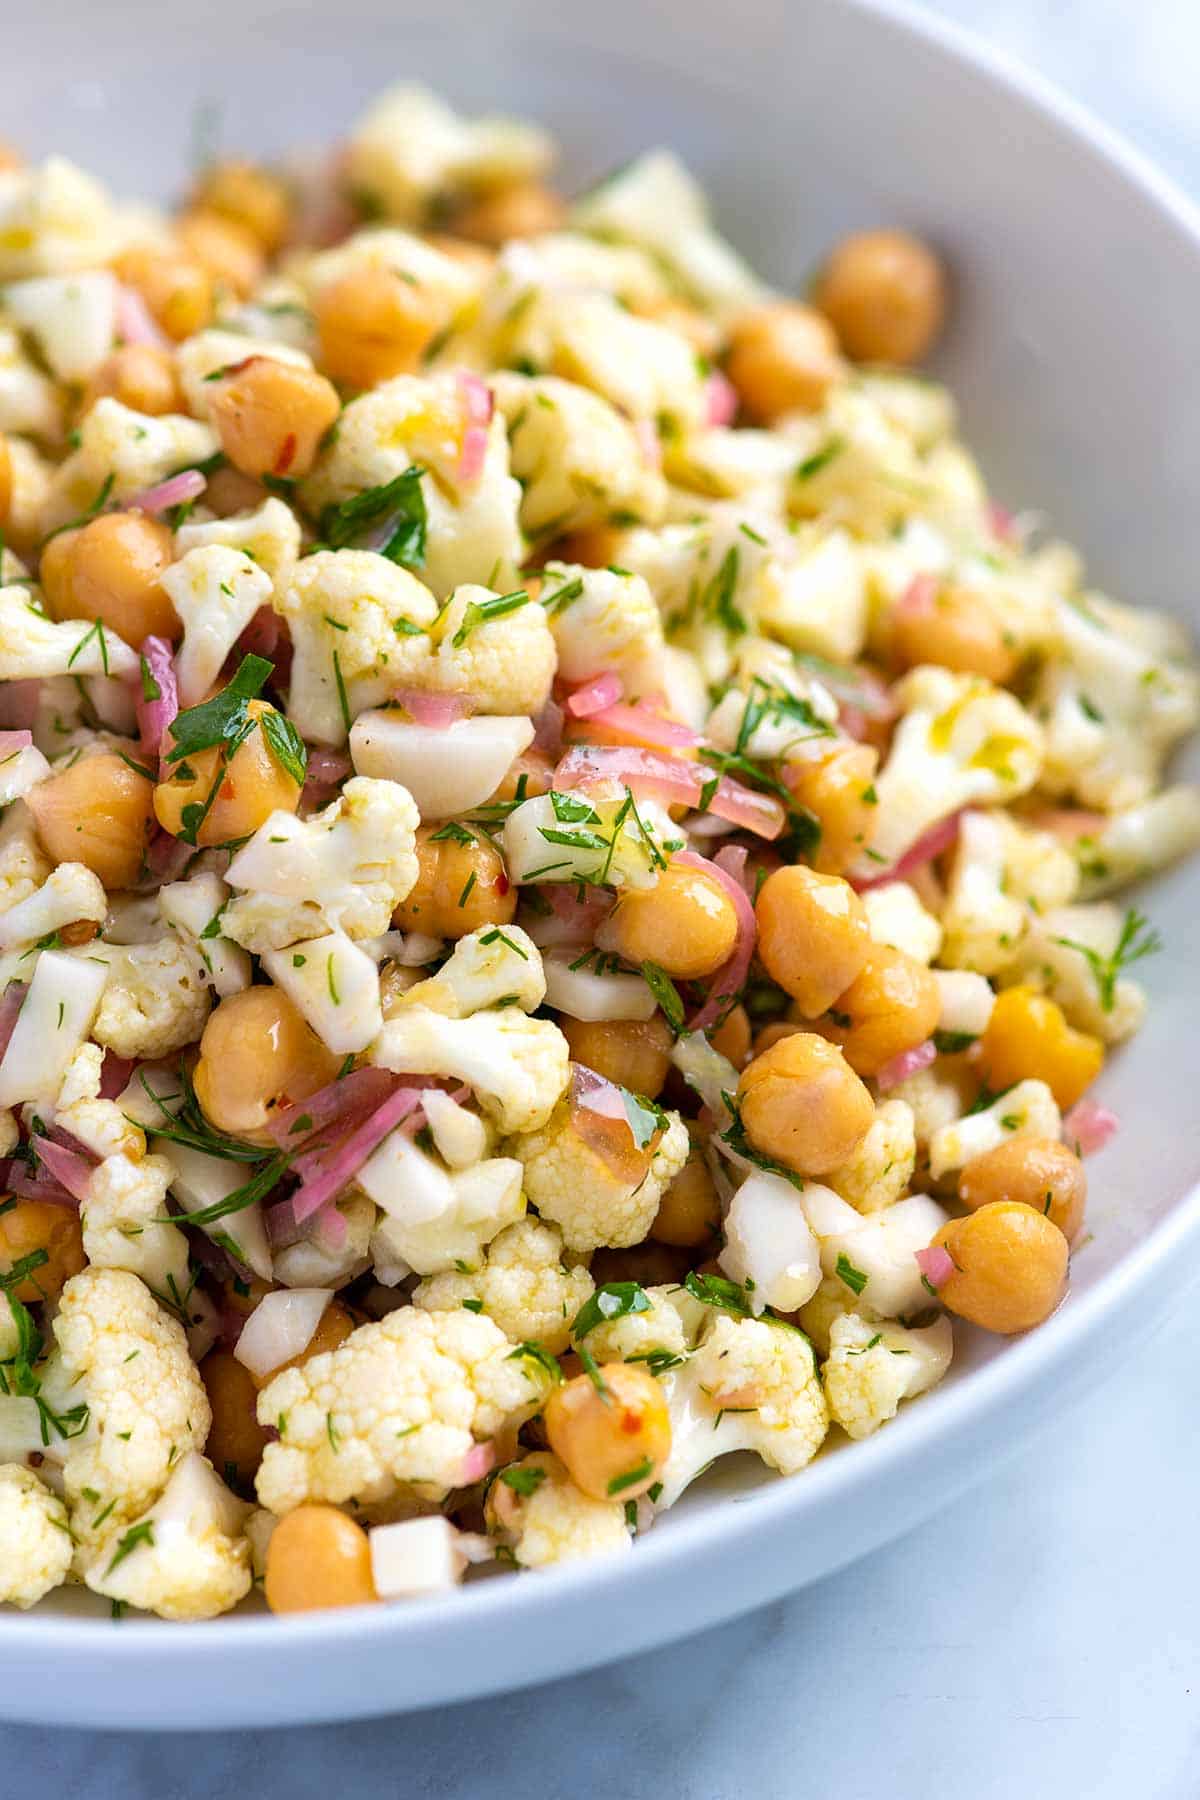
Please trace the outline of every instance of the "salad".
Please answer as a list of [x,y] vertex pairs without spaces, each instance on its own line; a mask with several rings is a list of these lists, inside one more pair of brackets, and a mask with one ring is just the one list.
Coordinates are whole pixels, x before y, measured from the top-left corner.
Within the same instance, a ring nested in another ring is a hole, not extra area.
[[961,1332],[1022,1333],[1057,1308],[1085,1233],[1086,1162],[1118,1125],[1091,1088],[1147,1007],[1136,973],[1159,934],[1119,892],[1200,842],[1200,792],[1167,781],[1170,752],[1200,719],[1200,680],[1178,625],[1091,588],[1078,553],[990,495],[942,387],[917,373],[953,301],[941,257],[904,230],[861,232],[826,250],[803,300],[772,290],[720,235],[698,185],[670,151],[651,150],[570,202],[550,186],[553,143],[533,124],[462,117],[418,87],[386,91],[332,154],[279,165],[208,159],[178,212],[118,200],[70,162],[0,159],[0,1598],[25,1608],[65,1581],[172,1620],[219,1615],[261,1587],[276,1612],[397,1601],[454,1588],[474,1565],[525,1571],[630,1549],[718,1456],[741,1451],[792,1477],[838,1434],[865,1439],[946,1376]]

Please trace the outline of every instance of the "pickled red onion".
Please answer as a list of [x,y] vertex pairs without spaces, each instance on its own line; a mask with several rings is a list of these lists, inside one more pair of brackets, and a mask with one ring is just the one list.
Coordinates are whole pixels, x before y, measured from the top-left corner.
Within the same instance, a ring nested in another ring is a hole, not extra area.
[[416,723],[437,730],[445,729],[462,719],[471,716],[475,710],[475,702],[471,696],[453,693],[432,693],[410,687],[400,687],[393,690],[392,699],[406,710]]
[[702,741],[700,735],[685,725],[668,717],[644,702],[621,704],[619,693],[612,702],[588,715],[575,715],[588,718],[589,727],[605,731],[636,746],[679,750],[697,747]]
[[199,469],[186,469],[164,481],[140,491],[122,503],[124,509],[153,513],[160,513],[170,508],[196,500],[204,493],[207,485],[207,477]]
[[243,653],[260,655],[270,660],[274,660],[282,629],[282,622],[271,606],[261,606],[254,614],[239,636],[238,644]]
[[938,576],[927,572],[914,575],[897,604],[897,612],[909,616],[921,616],[932,610],[940,584]]
[[[705,766],[633,746],[619,747],[574,745],[555,770],[554,785],[560,789],[612,781],[668,805],[698,806],[712,774]],[[717,783],[707,810],[765,839],[775,839],[783,829],[786,815],[781,804],[771,796],[763,795],[724,775]]]
[[319,1211],[340,1192],[383,1139],[421,1106],[421,1088],[405,1085],[394,1092],[349,1137],[329,1151],[313,1156],[306,1169],[301,1184],[289,1198],[270,1209],[268,1220],[286,1212],[288,1220],[300,1224]]
[[931,1245],[914,1253],[915,1260],[926,1280],[932,1288],[939,1289],[953,1274],[955,1267],[951,1254],[941,1245]]
[[[708,1031],[726,1013],[745,983],[756,943],[756,918],[753,905],[741,879],[718,861],[707,859],[691,851],[682,851],[673,859],[676,864],[694,869],[717,881],[729,898],[735,910],[738,928],[733,952],[712,978],[708,996],[704,1004],[688,1023],[691,1030]],[[720,853],[728,861],[736,852],[731,848]]]
[[151,758],[161,754],[163,736],[173,722],[179,710],[178,691],[171,644],[160,636],[148,636],[141,646],[141,653],[153,684],[158,688],[158,697],[147,700],[143,689],[136,703],[136,710],[143,752]]
[[0,1059],[6,1051],[28,990],[28,984],[19,982],[11,982],[5,989],[0,1000]]
[[923,834],[890,868],[868,878],[852,878],[852,884],[860,893],[896,881],[904,880],[940,856],[955,843],[959,834],[962,814],[961,809],[940,821]]
[[28,729],[0,731],[0,763],[32,746],[32,732]]
[[0,682],[0,724],[6,728],[19,729],[32,728],[37,718],[41,688],[41,679],[27,679]]
[[552,910],[550,915],[532,914],[522,921],[533,941],[542,949],[563,945],[581,946],[592,942],[596,931],[614,905],[612,896],[603,890],[591,888],[583,890],[571,884],[546,883],[537,889],[539,899],[546,901]]
[[494,399],[490,389],[480,376],[470,371],[460,370],[456,376],[466,415],[467,422],[463,435],[457,470],[458,480],[465,483],[477,481],[483,472],[488,446],[488,431],[494,408]]
[[647,419],[640,419],[634,422],[633,430],[644,460],[649,468],[660,469],[662,462],[662,448],[660,439],[653,423]]
[[880,1092],[886,1092],[911,1075],[931,1065],[936,1059],[937,1052],[934,1040],[930,1039],[897,1055],[878,1071],[876,1081]]
[[353,1070],[339,1080],[335,1080],[303,1100],[294,1103],[276,1114],[267,1126],[268,1135],[281,1148],[295,1148],[304,1144],[335,1121],[343,1125],[347,1130],[361,1122],[386,1100],[398,1084],[399,1078],[384,1069],[368,1067]]
[[89,1196],[91,1179],[95,1165],[83,1155],[48,1138],[39,1136],[34,1147],[39,1160],[52,1178],[76,1201],[85,1202]]
[[1076,1145],[1081,1156],[1090,1155],[1104,1148],[1119,1128],[1119,1118],[1115,1113],[1094,1100],[1084,1099],[1076,1104],[1066,1115],[1062,1122],[1063,1137],[1067,1143]]
[[124,1092],[132,1076],[135,1065],[133,1059],[119,1057],[111,1050],[105,1050],[99,1089],[99,1099],[115,1100]]
[[457,1485],[464,1487],[469,1486],[480,1480],[489,1473],[495,1463],[496,1457],[494,1446],[490,1443],[476,1443],[464,1456],[459,1472]]
[[118,287],[116,307],[116,328],[118,338],[127,345],[149,345],[159,348],[166,348],[169,341],[154,320],[139,290],[122,284]]
[[574,689],[565,702],[565,711],[577,719],[588,719],[595,715],[602,714],[621,700],[623,689],[621,678],[613,671],[607,671]]
[[714,370],[708,377],[705,387],[707,425],[715,427],[725,427],[732,423],[738,411],[738,397],[736,389],[724,374]]
[[317,747],[309,750],[305,782],[300,797],[300,809],[306,813],[326,805],[333,797],[343,781],[351,774],[353,765],[348,754],[343,751]]

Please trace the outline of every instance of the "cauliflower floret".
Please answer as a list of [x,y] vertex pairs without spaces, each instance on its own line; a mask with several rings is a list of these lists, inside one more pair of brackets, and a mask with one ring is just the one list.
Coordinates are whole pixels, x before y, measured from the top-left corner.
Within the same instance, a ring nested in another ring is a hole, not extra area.
[[354,939],[379,936],[389,929],[393,910],[411,889],[418,875],[415,841],[418,813],[407,791],[396,782],[356,776],[348,780],[335,801],[305,821],[285,812],[274,812],[232,859],[225,876],[231,888],[249,890],[227,904],[222,919],[225,935],[256,953],[282,948],[333,927]]
[[50,157],[43,163],[0,172],[0,281],[18,281],[25,277],[62,274],[104,265],[116,246],[117,224],[108,193],[93,177],[61,157]]
[[542,1216],[560,1225],[566,1249],[586,1253],[602,1246],[621,1247],[641,1242],[654,1220],[663,1192],[685,1164],[691,1147],[687,1129],[677,1113],[665,1112],[660,1135],[649,1155],[643,1154],[644,1168],[628,1175],[616,1172],[575,1129],[570,1105],[563,1101],[542,1128],[518,1139],[511,1148],[525,1166],[525,1186],[528,1198]]
[[112,630],[99,621],[76,620],[51,621],[27,586],[0,587],[0,680],[27,680],[68,675],[97,676],[108,674],[127,678],[138,670],[138,657]]
[[112,348],[116,324],[117,284],[111,272],[95,270],[66,277],[47,276],[9,285],[4,295],[4,306],[13,319],[30,334],[51,373],[62,383],[84,383],[92,376]]
[[565,1038],[556,1025],[509,1008],[480,1011],[465,1020],[453,1020],[424,1008],[409,1008],[385,1024],[371,1051],[371,1062],[400,1074],[415,1073],[451,1077],[473,1088],[483,1108],[506,1132],[537,1131],[546,1123],[569,1079],[569,1049]]
[[933,510],[937,495],[934,474],[898,421],[857,383],[835,385],[821,414],[798,416],[794,422],[798,453],[789,494],[789,505],[795,515],[843,525],[860,537],[883,540],[910,514]]
[[418,1005],[457,1020],[477,1012],[503,1004],[515,1005],[530,1014],[543,1004],[546,989],[541,952],[524,931],[516,925],[477,930],[459,939],[451,955],[434,976],[417,983],[402,996],[402,1006]]
[[757,627],[759,602],[774,565],[769,522],[756,515],[749,536],[742,528],[747,523],[746,509],[736,505],[715,506],[699,523],[668,525],[654,531],[639,527],[622,534],[613,552],[620,566],[645,578],[660,609],[668,642],[691,653],[698,661],[706,681],[712,686],[730,677],[738,642]]
[[108,901],[103,885],[92,871],[80,863],[65,862],[60,864],[37,890],[0,914],[0,951],[20,949],[55,935],[63,927],[81,920],[101,925],[107,915]]
[[651,459],[637,430],[608,400],[578,384],[550,376],[531,377],[503,371],[491,378],[497,405],[507,424],[512,473],[523,486],[519,522],[530,539],[545,539],[605,523],[617,513],[652,525],[662,520],[666,509],[666,485],[657,466],[657,438]]
[[682,1287],[659,1285],[646,1288],[642,1292],[649,1305],[646,1310],[602,1320],[585,1333],[586,1347],[598,1363],[645,1360],[656,1352],[684,1359],[694,1346],[710,1316],[708,1307]]
[[[42,522],[54,475],[54,465],[41,454],[30,440],[18,436],[10,436],[7,441],[10,467],[10,492],[6,525],[6,539],[28,556],[42,542],[44,535]],[[11,569],[11,559],[5,566]]]
[[42,1385],[53,1390],[60,1414],[79,1404],[87,1409],[86,1429],[62,1444],[65,1492],[73,1531],[83,1553],[136,1517],[160,1495],[175,1462],[189,1451],[202,1449],[212,1420],[205,1387],[191,1359],[183,1327],[158,1305],[142,1281],[128,1271],[87,1268],[67,1281],[53,1325],[59,1363]]
[[949,1217],[943,1208],[926,1194],[912,1195],[864,1218],[830,1188],[807,1181],[799,1199],[820,1243],[822,1268],[826,1276],[837,1278],[868,1309],[886,1318],[902,1318],[922,1310],[928,1298],[913,1252],[926,1247]]
[[437,605],[426,587],[412,575],[373,550],[322,551],[302,559],[276,599],[276,607],[287,622],[293,646],[288,702],[289,714],[305,739],[335,746],[345,743],[354,716],[386,699],[396,685],[411,681],[414,664],[428,659],[429,647],[424,632],[437,615]]
[[1145,930],[1145,921],[1134,911],[1125,912],[1110,901],[1089,904],[1059,907],[1033,918],[1017,955],[1001,974],[1002,984],[1027,983],[1048,994],[1062,1009],[1072,1027],[1097,1035],[1110,1044],[1122,1042],[1140,1027],[1146,1011],[1146,994],[1137,982],[1118,972],[1157,947],[1157,934]]
[[0,1465],[0,1601],[27,1609],[66,1579],[72,1560],[72,1542],[65,1505],[30,1470],[15,1464]]
[[1091,901],[1165,868],[1200,848],[1200,788],[1183,784],[1165,789],[1140,805],[1115,813],[1077,839],[1073,848],[1078,863],[1082,898]]
[[1039,725],[1011,695],[983,679],[924,664],[908,673],[892,690],[904,710],[886,762],[875,781],[878,798],[870,847],[871,861],[863,861],[863,875],[878,874],[880,863],[893,864],[934,824],[967,804],[1008,803],[1033,787],[1042,765],[1042,735]]
[[822,1280],[819,1249],[799,1201],[796,1187],[790,1181],[769,1172],[753,1170],[733,1195],[724,1220],[725,1244],[718,1259],[724,1273],[745,1290],[756,1315],[769,1306],[781,1312],[793,1312],[810,1298]]
[[76,1138],[101,1159],[121,1152],[133,1163],[139,1162],[146,1152],[145,1134],[139,1126],[126,1117],[120,1103],[99,1097],[105,1051],[91,1042],[80,1045],[68,1064],[54,1109],[54,1123]]
[[940,1011],[935,1039],[948,1051],[965,1048],[970,1040],[979,1038],[986,1029],[995,1006],[995,993],[990,983],[983,975],[967,970],[938,970],[932,971],[939,990]]
[[421,578],[441,601],[459,584],[501,581],[509,586],[522,557],[518,517],[522,490],[509,471],[508,445],[503,417],[496,413],[487,427],[482,458],[462,454],[467,433],[478,429],[476,384],[449,373],[424,376],[400,375],[350,402],[341,415],[336,436],[300,488],[305,505],[315,515],[416,471],[403,516],[421,526]]
[[421,691],[471,695],[479,712],[530,717],[540,711],[549,696],[556,665],[556,647],[542,607],[523,599],[495,594],[490,588],[471,585],[457,587],[439,616],[432,653],[413,667],[409,684]]
[[218,543],[191,549],[162,574],[161,582],[184,628],[183,641],[175,657],[180,703],[185,707],[194,706],[209,693],[236,641],[260,607],[269,601],[273,590],[270,576],[243,552]]
[[826,1276],[810,1301],[797,1313],[797,1321],[822,1357],[827,1357],[830,1349],[832,1326],[840,1318],[852,1314],[875,1325],[879,1323],[879,1315],[837,1277]]
[[873,1122],[848,1161],[825,1177],[826,1184],[862,1214],[878,1212],[896,1202],[906,1190],[914,1172],[916,1153],[916,1130],[913,1109],[903,1100],[889,1098],[878,1105]]
[[[371,1265],[370,1245],[376,1222],[376,1207],[367,1195],[352,1190],[337,1201],[337,1210],[345,1222],[345,1236],[338,1246],[328,1246],[316,1237],[304,1239],[275,1252],[273,1257],[273,1277],[285,1286],[336,1289],[357,1278]],[[266,1260],[272,1261],[269,1251]]]
[[46,949],[37,956],[30,984],[0,1062],[0,1107],[6,1108],[27,1101],[48,1109],[53,1106],[72,1059],[82,1043],[92,1035],[105,984],[105,971],[94,962],[82,962],[70,954]]
[[[0,1157],[8,1157],[17,1146],[20,1134],[15,1114],[10,1109],[0,1109]],[[6,1314],[0,1308],[0,1343],[8,1342],[4,1335]],[[0,1348],[0,1361],[4,1360],[9,1351]]]
[[543,174],[552,159],[553,147],[548,134],[532,124],[503,117],[464,118],[424,87],[405,83],[385,89],[356,124],[347,144],[346,179],[353,193],[370,199],[372,209],[402,223],[421,224],[435,203],[459,193],[501,188]]
[[260,954],[264,970],[288,996],[325,1046],[338,1056],[364,1051],[383,1025],[379,972],[374,959],[337,929],[318,937],[298,941],[285,949],[265,950]]
[[932,1066],[922,1069],[898,1082],[889,1092],[889,1101],[903,1101],[910,1109],[913,1115],[915,1137],[918,1150],[925,1150],[934,1134],[943,1127],[962,1117],[971,1103],[973,1081],[969,1071],[940,1060]]
[[413,1295],[414,1305],[431,1312],[460,1310],[468,1299],[480,1302],[483,1311],[513,1340],[536,1342],[555,1355],[569,1348],[571,1322],[595,1287],[585,1268],[563,1268],[561,1236],[554,1227],[532,1219],[524,1219],[505,1228],[488,1247],[482,1264],[475,1272],[446,1271],[421,1282]]
[[1026,828],[1002,813],[967,811],[962,817],[951,865],[942,922],[945,934],[941,960],[950,967],[971,969],[982,975],[993,975],[1010,963],[1031,922],[1031,916],[1071,901],[1079,881],[1074,858],[1050,833]]
[[943,1316],[927,1327],[912,1330],[886,1321],[876,1324],[852,1312],[834,1319],[830,1328],[830,1351],[822,1371],[831,1417],[853,1439],[865,1438],[895,1416],[901,1402],[928,1390],[947,1373],[953,1352],[953,1332],[950,1320]]
[[1026,1137],[1058,1139],[1061,1131],[1061,1115],[1048,1086],[1041,1080],[1025,1079],[1004,1092],[986,1108],[966,1115],[934,1132],[929,1142],[929,1165],[935,1180],[960,1170],[967,1162],[1011,1140]]
[[147,943],[119,946],[97,940],[87,946],[88,957],[108,963],[109,973],[92,1034],[97,1042],[126,1058],[157,1060],[198,1040],[211,1007],[211,995],[205,983],[203,968],[196,954],[173,933]]
[[780,1322],[738,1318],[715,1312],[696,1350],[683,1366],[667,1371],[661,1378],[673,1425],[671,1451],[661,1474],[662,1490],[657,1506],[671,1507],[691,1481],[718,1456],[749,1449],[782,1474],[794,1474],[811,1461],[827,1435],[829,1416],[811,1344],[803,1333]]
[[175,534],[176,549],[181,559],[195,549],[224,546],[249,556],[269,576],[275,594],[282,596],[291,581],[300,554],[301,542],[300,525],[294,513],[281,499],[271,496],[255,510],[208,521],[184,523]]
[[[27,355],[17,332],[0,323],[0,430],[8,434],[20,434],[53,442],[61,437],[63,404],[62,397],[54,381],[41,371]],[[9,565],[5,565],[0,574],[7,574]],[[14,577],[25,571],[12,570]]]
[[139,413],[107,395],[96,401],[79,422],[79,447],[56,469],[41,521],[46,533],[87,513],[101,494],[118,504],[180,470],[207,461],[220,447],[210,427],[177,413],[155,416]]
[[157,1503],[126,1529],[105,1540],[81,1570],[87,1586],[97,1593],[172,1620],[207,1619],[229,1610],[248,1594],[252,1581],[250,1548],[241,1528],[249,1507],[233,1495],[205,1458],[193,1450],[178,1461]]
[[488,1529],[508,1551],[519,1567],[532,1569],[599,1555],[625,1552],[632,1548],[632,1536],[620,1498],[598,1500],[587,1496],[575,1485],[559,1458],[549,1451],[537,1451],[503,1470],[489,1490],[486,1508]]
[[392,1499],[401,1482],[436,1500],[471,1476],[468,1458],[476,1442],[512,1429],[539,1409],[550,1384],[551,1376],[534,1358],[514,1354],[509,1340],[491,1320],[467,1311],[432,1313],[408,1306],[356,1330],[343,1344],[275,1377],[259,1394],[258,1418],[280,1434],[266,1446],[256,1485],[261,1504],[282,1515],[309,1499],[371,1506]]
[[227,937],[222,930],[213,931],[230,897],[230,889],[214,871],[201,871],[182,881],[168,883],[159,890],[158,901],[162,918],[192,945],[211,977],[214,990],[222,999],[251,985],[251,964],[247,953]]
[[863,897],[871,937],[878,942],[904,952],[917,961],[927,965],[933,962],[942,947],[943,929],[937,918],[925,908],[913,887],[905,881],[893,881],[868,891]]
[[655,689],[662,683],[664,642],[660,615],[646,581],[640,576],[570,564],[548,563],[544,568],[542,596],[555,641],[560,679],[575,684],[609,671],[618,673],[630,695]]
[[139,1276],[153,1292],[177,1303],[188,1287],[188,1243],[179,1228],[166,1222],[167,1194],[173,1173],[169,1161],[153,1154],[135,1162],[120,1152],[105,1157],[93,1171],[81,1217],[84,1253],[93,1267],[128,1270]]
[[401,1265],[426,1276],[462,1266],[478,1267],[485,1246],[504,1228],[524,1217],[520,1164],[512,1157],[485,1158],[468,1169],[448,1172],[400,1131],[393,1131],[359,1170],[355,1180],[387,1214],[379,1223],[370,1246],[377,1273],[391,1285]]
[[[685,841],[666,809],[648,798],[634,803],[628,790],[619,789],[597,762],[597,784],[568,794],[552,791],[525,800],[508,814],[501,841],[509,876],[515,883],[586,881],[619,888],[653,888],[668,859]],[[578,772],[586,777],[588,766],[587,747],[579,748]]]
[[31,814],[23,802],[15,801],[0,814],[0,914],[27,898],[49,877],[53,867],[42,849]]

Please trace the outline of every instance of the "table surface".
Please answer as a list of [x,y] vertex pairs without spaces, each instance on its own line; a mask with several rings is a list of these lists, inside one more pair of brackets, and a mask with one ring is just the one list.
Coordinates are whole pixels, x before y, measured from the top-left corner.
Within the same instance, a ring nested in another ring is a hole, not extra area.
[[[353,1799],[402,1792],[412,1800],[619,1795],[631,1800],[741,1800],[752,1794],[867,1800],[970,1792],[974,1800],[1195,1800],[1200,1717],[1193,1688],[1200,1669],[1200,1566],[1191,1529],[1200,1459],[1200,1379],[1189,1307],[1147,1341],[1113,1345],[1114,1374],[1104,1389],[996,1479],[917,1531],[793,1598],[680,1645],[537,1690],[410,1718],[270,1734],[139,1736],[0,1727],[0,1794],[31,1785],[78,1800],[216,1800],[250,1791],[261,1800],[324,1800],[339,1790]],[[1200,116],[1195,107],[1200,15],[1187,0],[941,0],[933,9],[973,27],[1082,98],[1192,189],[1200,192]]]

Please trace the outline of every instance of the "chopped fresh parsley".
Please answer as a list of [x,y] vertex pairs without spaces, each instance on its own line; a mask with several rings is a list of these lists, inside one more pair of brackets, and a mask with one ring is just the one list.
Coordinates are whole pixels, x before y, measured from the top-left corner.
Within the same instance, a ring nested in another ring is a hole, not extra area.
[[655,963],[647,961],[641,965],[641,973],[672,1031],[677,1035],[684,1029],[685,1011],[682,999],[674,983],[666,973]]
[[856,1267],[845,1254],[840,1253],[835,1266],[835,1275],[857,1295],[861,1294],[868,1281],[868,1275]]
[[631,1469],[609,1480],[607,1484],[607,1493],[612,1497],[643,1481],[654,1470],[654,1460],[647,1455]]
[[319,520],[320,537],[329,548],[366,547],[362,540],[369,536],[372,547],[388,559],[410,569],[423,568],[426,554],[427,512],[421,481],[424,470],[415,464],[388,483],[364,490],[349,500],[326,507]]
[[536,1466],[528,1467],[512,1466],[501,1471],[498,1478],[503,1484],[522,1497],[530,1497],[546,1479],[546,1469]]
[[640,1284],[635,1281],[619,1281],[605,1284],[598,1288],[579,1310],[571,1326],[571,1335],[578,1342],[601,1323],[652,1310],[652,1302]]
[[1160,934],[1136,908],[1130,908],[1125,914],[1116,946],[1110,955],[1104,956],[1091,946],[1064,936],[1058,937],[1053,941],[1077,951],[1087,960],[1097,985],[1101,1008],[1106,1013],[1112,1012],[1116,1002],[1116,985],[1122,973],[1136,962],[1162,949],[1162,939]]

